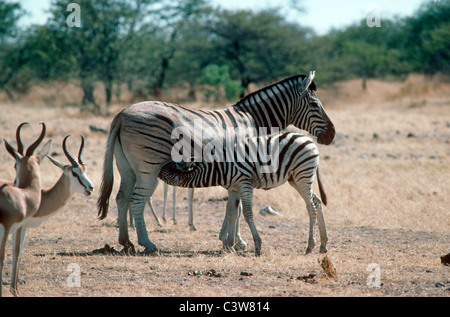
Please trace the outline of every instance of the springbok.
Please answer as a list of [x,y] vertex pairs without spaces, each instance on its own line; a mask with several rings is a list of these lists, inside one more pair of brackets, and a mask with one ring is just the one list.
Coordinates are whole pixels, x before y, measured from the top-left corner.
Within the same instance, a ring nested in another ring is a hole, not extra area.
[[[21,141],[20,132],[22,126],[29,123],[23,123],[19,125],[16,131],[16,136],[18,147],[17,151],[3,139],[5,146],[8,152],[14,157],[16,173],[14,184],[8,183],[0,183],[0,235],[1,239],[0,256],[0,297],[2,294],[2,275],[4,262],[6,242],[9,234],[14,233],[22,227],[26,220],[34,216],[39,208],[41,197],[41,178],[39,165],[41,161],[51,150],[51,139],[46,143],[36,156],[32,154],[44,138],[46,131],[45,123],[41,122],[42,126],[42,130],[38,139],[28,147],[24,156],[23,153],[23,146]],[[16,255],[13,262],[17,262],[21,252],[23,235],[17,234],[14,239],[14,252]]]
[[[46,155],[52,162],[64,172],[54,186],[50,189],[41,190],[41,200],[40,205],[36,213],[31,217],[25,220],[22,226],[14,233],[20,236],[21,244],[24,243],[27,228],[35,228],[42,224],[42,222],[51,216],[55,215],[67,202],[74,192],[78,192],[87,196],[91,195],[94,188],[86,173],[86,168],[82,157],[84,148],[84,139],[81,135],[81,143],[78,156],[78,161],[68,152],[66,143],[69,135],[64,138],[62,145],[63,151],[71,165],[63,165],[50,155]],[[13,259],[14,257],[10,290],[15,296],[19,296],[18,287],[18,266],[21,255],[19,249],[14,248]],[[22,245],[19,247],[22,251]]]

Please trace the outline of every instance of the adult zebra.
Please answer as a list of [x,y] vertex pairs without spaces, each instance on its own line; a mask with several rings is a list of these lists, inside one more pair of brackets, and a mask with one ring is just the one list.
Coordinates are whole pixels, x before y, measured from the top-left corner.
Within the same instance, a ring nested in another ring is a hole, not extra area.
[[[163,165],[170,161],[173,147],[178,141],[171,138],[175,128],[184,127],[193,133],[199,128],[193,122],[201,120],[201,128],[209,128],[215,132],[214,138],[224,138],[226,128],[242,128],[248,131],[257,131],[261,128],[266,128],[269,133],[271,128],[284,129],[291,124],[316,136],[319,143],[327,145],[331,143],[335,134],[334,126],[326,114],[319,99],[315,93],[316,87],[313,81],[314,71],[307,76],[303,75],[292,76],[248,95],[231,107],[210,111],[192,109],[177,105],[152,101],[139,103],[129,106],[116,115],[111,124],[105,155],[100,196],[98,200],[98,215],[100,219],[106,218],[113,185],[113,164],[114,156],[121,178],[120,187],[116,198],[119,216],[119,243],[124,246],[125,251],[134,249],[128,234],[127,217],[128,207],[134,218],[139,244],[145,247],[145,253],[149,254],[158,251],[157,247],[148,237],[143,212],[147,198],[152,196],[156,185],[158,175]],[[203,147],[208,140],[202,139],[200,146]],[[193,144],[194,151],[199,144]]]
[[[321,241],[320,250],[321,254],[327,252],[326,245],[328,239],[320,200],[314,195],[312,187],[314,175],[317,174],[318,184],[322,203],[327,204],[326,196],[319,176],[319,152],[316,144],[307,136],[295,132],[285,131],[284,132],[244,139],[235,144],[232,150],[233,154],[226,156],[234,159],[223,161],[191,163],[171,161],[162,167],[159,177],[167,183],[174,186],[194,188],[202,187],[221,186],[228,190],[228,203],[225,219],[219,237],[222,241],[225,249],[234,248],[236,233],[239,245],[246,244],[240,239],[239,229],[237,225],[239,220],[238,207],[240,199],[242,201],[244,217],[251,230],[255,245],[255,253],[260,256],[262,242],[253,219],[253,188],[270,189],[278,187],[288,181],[291,186],[297,190],[305,202],[310,219],[309,236],[306,254],[311,253],[315,245],[314,230],[317,216],[318,216]],[[267,161],[277,165],[269,174],[267,171]],[[222,151],[227,152],[228,148],[224,147]],[[271,160],[266,160],[268,155]]]

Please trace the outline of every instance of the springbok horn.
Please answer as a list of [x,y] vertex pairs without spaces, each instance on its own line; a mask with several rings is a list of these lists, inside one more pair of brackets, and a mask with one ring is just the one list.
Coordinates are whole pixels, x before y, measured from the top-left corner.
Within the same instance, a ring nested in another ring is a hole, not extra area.
[[83,159],[84,144],[84,140],[85,141],[83,136],[81,136],[81,143],[78,156],[78,163],[83,166],[85,166]]
[[16,133],[17,151],[19,154],[23,155],[23,144],[21,140],[20,133],[20,131],[23,125],[26,125],[30,123],[26,122],[22,122],[17,128]]
[[37,148],[44,138],[45,136],[46,131],[46,127],[44,122],[40,122],[41,125],[42,123],[42,129],[41,133],[39,137],[33,144],[29,146],[26,152],[26,156],[31,156],[36,148]]
[[67,135],[64,139],[62,144],[63,150],[67,158],[71,164],[71,165],[75,167],[79,167],[79,164],[72,155],[68,152],[66,144],[67,139],[71,136],[69,135]]

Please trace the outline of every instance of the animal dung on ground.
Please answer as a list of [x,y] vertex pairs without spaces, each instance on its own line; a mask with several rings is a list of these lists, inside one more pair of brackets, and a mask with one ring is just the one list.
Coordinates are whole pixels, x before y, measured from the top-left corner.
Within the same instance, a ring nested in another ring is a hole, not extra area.
[[298,280],[304,281],[306,283],[312,284],[316,284],[318,283],[316,277],[319,275],[316,273],[311,273],[307,275],[298,276],[297,279]]
[[108,244],[104,244],[106,245],[102,248],[96,249],[92,251],[92,254],[96,254],[111,255],[116,255],[120,254],[120,252],[116,250]]
[[446,254],[448,255],[444,255],[440,257],[441,261],[442,264],[446,266],[450,266],[450,253]]
[[217,272],[213,269],[211,269],[206,272],[202,272],[201,270],[192,270],[188,272],[188,275],[191,276],[199,276],[204,275],[210,277],[222,277],[222,274],[218,272]]
[[273,208],[270,206],[268,206],[264,208],[259,212],[262,216],[271,215],[280,215],[279,212],[278,212]]
[[321,259],[323,260],[319,260],[319,263],[321,267],[329,278],[333,278],[337,277],[337,272],[334,266],[328,256],[329,255],[324,255],[326,256]]
[[239,274],[242,276],[252,276],[253,274],[249,272],[245,271],[243,271]]

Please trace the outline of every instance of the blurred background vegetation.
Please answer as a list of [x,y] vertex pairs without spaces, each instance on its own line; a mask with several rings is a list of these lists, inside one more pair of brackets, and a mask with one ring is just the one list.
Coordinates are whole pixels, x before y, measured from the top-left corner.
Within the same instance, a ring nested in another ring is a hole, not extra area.
[[[51,5],[50,16],[46,24],[20,27],[16,21],[27,11],[17,2],[0,0],[0,93],[4,93],[12,101],[38,83],[70,82],[81,88],[83,94],[80,106],[86,110],[96,112],[119,100],[125,89],[137,100],[162,99],[169,88],[181,87],[187,91],[187,97],[194,101],[200,93],[207,98],[236,100],[247,92],[250,84],[263,85],[292,75],[317,70],[316,83],[325,87],[339,81],[361,78],[363,87],[368,78],[401,79],[412,73],[431,75],[439,73],[450,77],[450,0],[427,1],[410,17],[394,19],[383,18],[381,27],[368,28],[366,19],[342,29],[335,29],[324,35],[317,35],[311,28],[287,21],[277,10],[263,10],[256,12],[244,10],[227,10],[213,7],[207,0],[78,0],[81,9],[81,27],[67,27],[67,17],[72,13],[67,10],[68,1],[54,0]],[[104,102],[97,101],[94,91],[99,85],[103,87]]]

